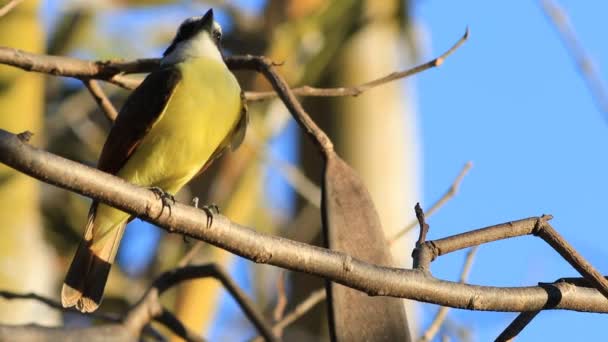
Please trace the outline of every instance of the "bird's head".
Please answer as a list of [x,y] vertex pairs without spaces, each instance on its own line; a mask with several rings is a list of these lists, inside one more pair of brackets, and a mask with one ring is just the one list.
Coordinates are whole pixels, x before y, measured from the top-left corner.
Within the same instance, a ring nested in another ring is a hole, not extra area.
[[180,26],[172,42],[163,54],[162,64],[171,64],[178,63],[189,58],[203,57],[222,58],[220,47],[222,32],[221,26],[214,20],[213,10],[209,9],[204,16],[197,16],[186,19]]

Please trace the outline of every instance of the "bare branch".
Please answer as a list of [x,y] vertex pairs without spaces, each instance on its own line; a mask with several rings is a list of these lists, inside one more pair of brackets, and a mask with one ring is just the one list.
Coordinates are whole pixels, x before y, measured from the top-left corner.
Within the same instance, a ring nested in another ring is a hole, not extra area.
[[[458,175],[455,179],[450,187],[442,197],[429,208],[425,213],[425,215],[427,218],[434,214],[440,208],[456,195],[464,178],[472,166],[472,162],[468,161],[464,166]],[[414,228],[415,228],[418,223],[417,219],[411,222],[407,225],[400,231],[388,240],[391,244],[398,240]]]
[[419,238],[417,242],[417,245],[421,245],[426,241],[426,237],[429,230],[429,226],[426,222],[426,220],[424,212],[421,207],[419,203],[418,202],[415,206],[415,213],[420,227]]
[[513,341],[518,334],[541,312],[539,311],[531,311],[529,312],[523,312],[518,315],[514,321],[512,321],[510,325],[496,338],[495,342],[502,342]]
[[[8,291],[0,290],[0,298],[3,298],[7,300],[25,299],[34,300],[44,304],[51,308],[83,315],[86,315],[74,308],[65,308],[58,302],[52,299],[33,293],[27,293],[21,294]],[[111,315],[98,312],[93,313],[87,314],[98,319],[114,322],[119,322],[119,317],[115,315]]]
[[608,92],[605,84],[602,79],[593,62],[591,57],[587,53],[577,37],[565,11],[556,3],[550,0],[540,0],[541,8],[550,22],[556,29],[566,49],[570,54],[574,60],[594,99],[599,110],[604,113],[604,118],[608,121]]
[[[441,65],[445,59],[458,49],[468,39],[469,33],[468,27],[463,36],[448,50],[440,56],[430,61],[407,70],[392,73],[383,77],[353,87],[319,88],[308,86],[304,86],[291,89],[294,94],[298,96],[332,97],[351,96],[357,96],[370,89],[396,80],[403,79]],[[259,101],[277,97],[277,93],[273,92],[246,92],[247,101]]]
[[306,176],[300,169],[289,163],[273,156],[270,152],[266,151],[261,152],[269,163],[277,169],[296,192],[311,204],[318,208],[321,206],[321,189]]
[[[59,76],[72,77],[82,79],[97,79],[106,81],[126,89],[133,89],[139,85],[140,81],[124,76],[125,74],[150,72],[158,67],[160,60],[156,58],[138,59],[130,61],[117,60],[101,61],[87,61],[69,57],[36,54],[12,48],[0,47],[0,64],[5,64],[20,68],[27,71],[39,72]],[[393,81],[411,76],[442,64],[444,60],[461,46],[467,40],[469,32],[468,27],[466,32],[450,49],[440,56],[430,61],[410,69],[390,74],[354,87],[326,88],[317,88],[309,86],[305,86],[292,89],[293,94],[300,96],[334,97],[341,96],[356,96],[370,89]],[[254,59],[265,60],[271,68],[275,64],[262,57],[246,56],[232,56],[225,59],[228,66],[232,69],[243,69],[243,60],[249,60],[249,69],[260,69],[252,64]],[[249,101],[258,101],[276,97],[276,92],[254,92],[248,91],[245,98]]]
[[[207,214],[195,208],[178,203],[172,206],[171,214],[149,190],[132,185],[119,178],[29,146],[10,133],[0,130],[0,162],[48,183],[94,198],[159,226],[172,233],[177,233],[207,242],[258,263],[265,263],[299,272],[306,272],[370,294],[398,297],[464,309],[520,312],[547,309],[564,309],[580,311],[608,312],[608,302],[597,290],[561,282],[543,286],[523,287],[496,287],[462,284],[436,279],[424,272],[388,267],[375,266],[342,253],[262,233],[229,221],[222,215],[214,215],[212,225],[207,226]],[[459,249],[511,237],[535,233],[547,225],[546,218],[534,217],[477,230],[442,239],[426,242],[420,250],[427,254],[443,255]]]
[[139,81],[123,76],[122,73],[139,72],[145,72],[151,70],[158,65],[158,60],[142,59],[128,62],[116,61],[100,61],[94,62],[68,57],[35,54],[12,48],[4,47],[0,47],[0,64],[10,65],[24,70],[49,74],[59,76],[72,77],[81,79],[86,78],[100,79],[117,85],[127,89],[134,89],[139,83]]
[[84,79],[83,82],[99,106],[102,110],[106,117],[110,122],[114,122],[114,121],[118,115],[117,111],[96,80],[88,79]]
[[153,319],[167,327],[178,336],[182,337],[185,341],[190,342],[203,342],[206,340],[196,333],[191,330],[186,326],[172,313],[163,307],[160,314]]
[[208,264],[199,266],[189,266],[169,271],[160,276],[153,284],[153,288],[158,290],[159,294],[172,287],[176,284],[183,281],[194,279],[198,279],[206,277],[212,277],[221,282],[223,286],[232,296],[242,309],[248,318],[256,327],[261,335],[268,341],[272,341],[276,340],[271,328],[264,320],[254,307],[253,303],[221,268],[214,264]]
[[4,16],[15,8],[18,4],[22,2],[24,0],[10,0],[10,1],[0,8],[0,17],[2,17]]
[[286,282],[286,272],[282,269],[277,280],[277,301],[275,307],[273,311],[273,319],[278,322],[283,317],[286,306],[288,301],[287,298],[285,282]]
[[[4,340],[3,336],[23,336],[37,340],[36,336],[52,336],[52,340],[72,340],[77,341],[79,336],[100,340],[136,341],[142,330],[152,319],[162,324],[187,341],[205,341],[197,334],[189,330],[170,312],[161,306],[159,296],[167,290],[184,281],[208,277],[212,277],[220,281],[224,287],[234,298],[267,342],[276,340],[270,327],[259,313],[254,309],[254,305],[222,269],[213,264],[191,266],[175,269],[164,273],[157,278],[151,287],[139,301],[127,313],[123,319],[100,317],[106,319],[110,319],[118,323],[107,324],[83,329],[30,327],[9,327],[0,325],[0,340]],[[33,294],[20,295],[0,290],[0,296],[9,299],[33,299],[63,311],[73,311],[70,309],[64,309],[58,302]]]

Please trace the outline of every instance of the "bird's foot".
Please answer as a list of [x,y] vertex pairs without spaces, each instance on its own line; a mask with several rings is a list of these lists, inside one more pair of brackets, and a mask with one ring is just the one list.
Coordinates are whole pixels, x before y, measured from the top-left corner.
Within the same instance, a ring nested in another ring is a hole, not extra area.
[[219,207],[215,204],[209,204],[211,205],[206,205],[201,208],[206,214],[207,216],[207,228],[211,227],[211,226],[213,222],[213,216],[219,214],[220,212]]
[[162,204],[161,213],[160,211],[159,217],[161,216],[165,208],[168,208],[169,212],[169,216],[171,216],[171,206],[176,203],[174,195],[171,194],[158,187],[149,187],[148,189],[154,193],[157,198],[161,200]]

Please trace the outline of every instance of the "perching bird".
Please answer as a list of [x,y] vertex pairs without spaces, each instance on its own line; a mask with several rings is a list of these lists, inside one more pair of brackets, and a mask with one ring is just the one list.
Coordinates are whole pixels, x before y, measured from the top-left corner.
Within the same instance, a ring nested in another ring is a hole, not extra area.
[[[164,53],[158,69],[147,76],[141,85],[130,95],[118,116],[104,145],[98,164],[98,169],[118,176],[136,185],[164,190],[168,194],[174,194],[193,178],[201,172],[228,147],[235,149],[243,140],[247,124],[247,113],[244,98],[237,80],[224,63],[220,48],[221,28],[212,16],[214,11],[210,10],[203,16],[189,18],[181,24],[173,41]],[[132,219],[132,215],[94,201],[90,209],[84,235],[73,260],[63,285],[61,296],[64,308],[74,306],[82,312],[91,312],[97,309],[101,301],[110,268],[115,258],[126,224]]]

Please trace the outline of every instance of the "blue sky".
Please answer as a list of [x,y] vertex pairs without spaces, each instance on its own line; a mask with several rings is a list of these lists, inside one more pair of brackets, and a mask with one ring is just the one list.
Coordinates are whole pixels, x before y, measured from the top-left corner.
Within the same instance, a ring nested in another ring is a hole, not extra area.
[[[425,202],[431,203],[442,194],[466,161],[473,161],[474,167],[464,181],[460,194],[431,219],[431,239],[497,223],[546,213],[555,215],[552,225],[589,260],[600,270],[607,270],[607,256],[603,246],[608,234],[604,222],[598,218],[606,209],[608,163],[604,152],[608,142],[608,127],[567,52],[536,1],[491,2],[487,1],[418,1],[414,12],[416,21],[430,35],[428,58],[435,56],[451,45],[467,25],[471,28],[471,40],[439,69],[429,71],[416,78],[422,147]],[[470,283],[490,285],[532,285],[578,274],[569,265],[539,239],[532,236],[481,246],[470,277]],[[524,331],[518,341],[532,341],[549,339],[566,340],[597,336],[603,332],[606,318],[602,315],[552,311],[541,313]],[[608,2],[562,1],[580,40],[598,65],[603,79],[608,77],[601,69],[608,59],[608,46],[603,35]],[[485,313],[454,310],[450,315],[458,323],[471,328],[476,341],[492,340],[516,315],[507,313]],[[441,257],[433,266],[434,275],[451,279],[457,278],[465,254]],[[424,313],[435,313],[435,307],[426,306]]]

